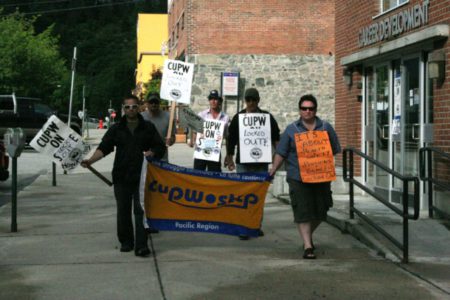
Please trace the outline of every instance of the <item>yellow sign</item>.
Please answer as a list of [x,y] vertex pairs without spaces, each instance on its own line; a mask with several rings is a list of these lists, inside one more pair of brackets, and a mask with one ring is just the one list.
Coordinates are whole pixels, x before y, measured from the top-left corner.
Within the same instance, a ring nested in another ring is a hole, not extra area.
[[268,174],[246,173],[239,174],[231,173],[208,172],[190,169],[158,161],[150,161],[147,166],[147,174],[145,179],[144,194],[144,203],[147,221],[150,227],[161,230],[190,231],[195,231],[219,233],[234,235],[244,234],[251,236],[257,236],[260,227],[266,193],[269,185]]
[[328,134],[326,131],[309,131],[307,132],[295,134],[295,140],[299,166],[300,170],[300,176],[303,182],[308,183],[312,183],[327,182],[336,180],[333,152],[331,146]]

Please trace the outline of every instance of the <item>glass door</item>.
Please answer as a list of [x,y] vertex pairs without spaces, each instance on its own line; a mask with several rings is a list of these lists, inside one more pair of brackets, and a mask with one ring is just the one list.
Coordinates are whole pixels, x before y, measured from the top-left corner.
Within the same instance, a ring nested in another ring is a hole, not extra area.
[[[421,121],[420,117],[421,111],[420,67],[420,57],[413,57],[413,58],[395,61],[393,71],[394,75],[393,120],[393,128],[392,132],[393,150],[393,169],[403,175],[408,176],[418,176],[418,159],[421,136]],[[393,201],[400,203],[400,194],[403,189],[401,182],[397,179],[393,179]],[[409,188],[409,192],[413,193],[412,184]],[[395,90],[396,86],[400,89],[397,94]]]
[[[366,140],[366,153],[386,166],[389,166],[389,138],[390,134],[389,113],[389,90],[389,65],[378,65],[380,66],[366,68],[366,104],[365,108],[366,118],[365,130]],[[367,183],[371,185],[374,189],[387,194],[389,187],[389,174],[383,170],[375,166],[371,163],[367,163],[365,167],[367,176],[366,177]]]

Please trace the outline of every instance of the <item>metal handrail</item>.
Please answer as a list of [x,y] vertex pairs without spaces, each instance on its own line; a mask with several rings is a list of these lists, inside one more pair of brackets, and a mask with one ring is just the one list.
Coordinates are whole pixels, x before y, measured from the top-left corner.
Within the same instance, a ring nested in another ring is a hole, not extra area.
[[[429,215],[430,219],[434,217],[434,211],[436,211],[443,216],[450,219],[450,215],[433,205],[433,189],[435,185],[446,191],[450,191],[450,184],[439,180],[433,177],[433,153],[438,155],[442,158],[448,159],[450,162],[450,154],[443,151],[439,149],[432,147],[422,147],[419,151],[419,164],[420,168],[419,175],[421,180],[428,182],[428,197]],[[425,176],[425,169],[427,169],[427,173]],[[428,166],[428,168],[425,167]]]
[[[360,151],[353,148],[345,148],[343,152],[343,178],[345,182],[349,182],[349,191],[350,201],[349,214],[351,219],[354,219],[354,215],[355,213],[362,219],[392,242],[398,248],[403,251],[403,262],[408,263],[409,247],[409,232],[408,219],[417,220],[419,217],[420,209],[419,186],[419,181],[418,177],[412,176],[405,176],[399,173]],[[354,179],[354,154],[356,154],[362,158],[402,181],[403,186],[402,197],[403,207],[401,209],[391,203],[362,183]],[[397,214],[403,218],[403,243],[400,242],[392,235],[379,226],[361,211],[354,207],[354,184],[385,205]],[[412,215],[409,212],[408,199],[409,195],[408,190],[409,187],[408,182],[414,182],[413,207],[414,211]]]

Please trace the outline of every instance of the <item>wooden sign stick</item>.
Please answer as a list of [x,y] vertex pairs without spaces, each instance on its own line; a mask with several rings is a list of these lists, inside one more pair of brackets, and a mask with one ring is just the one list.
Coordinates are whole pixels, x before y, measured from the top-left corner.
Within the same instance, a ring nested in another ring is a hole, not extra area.
[[87,164],[87,168],[94,174],[107,184],[107,185],[112,186],[113,184],[112,182],[105,177],[95,169],[92,166],[88,165]]
[[166,137],[168,141],[171,137],[173,124],[174,116],[175,118],[176,101],[172,101],[171,105],[171,109],[170,116],[169,125],[167,135]]

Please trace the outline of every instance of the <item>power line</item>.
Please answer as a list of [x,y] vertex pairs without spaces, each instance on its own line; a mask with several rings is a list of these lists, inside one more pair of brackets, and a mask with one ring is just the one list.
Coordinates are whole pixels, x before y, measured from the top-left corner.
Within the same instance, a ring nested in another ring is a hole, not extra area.
[[55,0],[55,1],[37,2],[26,2],[11,4],[5,4],[0,6],[5,7],[11,7],[18,6],[33,5],[50,4],[66,2],[72,1],[70,0]]
[[[72,11],[88,9],[93,9],[98,8],[115,6],[120,5],[129,4],[138,2],[142,2],[144,0],[134,0],[130,1],[127,1],[118,3],[102,4],[87,6],[83,6],[70,8],[66,8],[49,10],[45,10],[32,12],[27,12],[21,14],[25,15],[44,14],[56,13]],[[0,16],[4,16],[8,14],[4,14]]]

